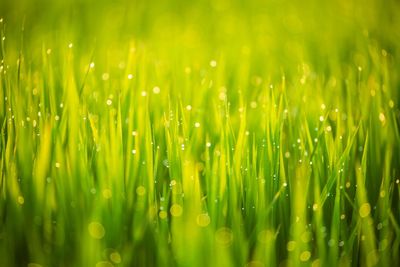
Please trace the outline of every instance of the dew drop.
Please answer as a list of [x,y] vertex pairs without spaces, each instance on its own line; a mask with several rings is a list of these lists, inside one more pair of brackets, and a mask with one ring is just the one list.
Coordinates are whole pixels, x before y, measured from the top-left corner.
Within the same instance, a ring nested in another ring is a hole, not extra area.
[[91,222],[88,227],[89,233],[92,237],[96,239],[100,239],[104,237],[105,233],[105,230],[102,224],[96,221],[92,222]]
[[153,89],[153,93],[155,94],[159,94],[160,92],[160,88],[157,86],[156,85]]
[[359,215],[363,218],[367,217],[370,213],[371,211],[371,207],[369,203],[363,203],[360,207],[359,211]]

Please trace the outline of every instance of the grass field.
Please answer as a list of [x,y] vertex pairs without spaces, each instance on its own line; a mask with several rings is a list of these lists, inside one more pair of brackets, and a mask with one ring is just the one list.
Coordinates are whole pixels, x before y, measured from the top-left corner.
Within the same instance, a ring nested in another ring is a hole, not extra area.
[[249,267],[292,266],[400,266],[400,2],[393,0],[276,1],[246,0],[153,1],[95,0],[1,0],[0,5],[0,129],[0,266],[50,267],[175,266],[244,266]]

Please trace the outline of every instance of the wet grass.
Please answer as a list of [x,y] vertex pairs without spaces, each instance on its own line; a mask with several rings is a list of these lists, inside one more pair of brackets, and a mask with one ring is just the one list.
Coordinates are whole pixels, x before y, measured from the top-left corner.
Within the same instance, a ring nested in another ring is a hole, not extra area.
[[400,266],[400,192],[399,73],[400,5],[395,1],[334,1],[330,3],[308,0],[301,3],[269,1],[198,1],[194,3],[183,1],[132,1],[42,1],[38,3],[5,1],[0,4],[1,25],[0,74],[1,177],[0,184],[0,266],[252,266]]

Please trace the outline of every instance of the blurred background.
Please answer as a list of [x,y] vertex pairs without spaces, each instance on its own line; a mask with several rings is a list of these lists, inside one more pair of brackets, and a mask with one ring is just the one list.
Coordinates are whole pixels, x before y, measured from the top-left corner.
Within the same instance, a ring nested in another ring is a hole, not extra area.
[[250,47],[253,53],[260,55],[260,60],[269,61],[276,67],[277,62],[281,67],[288,62],[298,61],[305,58],[314,59],[313,63],[320,64],[323,60],[336,52],[341,51],[343,59],[347,60],[350,55],[345,52],[353,50],[365,39],[374,39],[392,54],[394,45],[400,37],[400,18],[396,15],[400,5],[399,1],[391,0],[384,1],[368,0],[339,0],[323,2],[315,0],[298,1],[278,0],[263,1],[259,0],[212,1],[204,0],[193,1],[175,0],[136,1],[116,0],[111,1],[99,0],[72,0],[68,1],[50,0],[2,0],[0,4],[0,15],[6,21],[6,37],[16,41],[9,46],[19,46],[21,37],[24,36],[24,45],[36,45],[41,47],[43,43],[69,39],[77,44],[78,49],[89,50],[95,48],[100,53],[104,53],[104,49],[116,46],[120,48],[130,41],[143,42],[156,51],[166,46],[179,47],[181,52],[194,53],[200,49],[211,54],[222,50],[236,52],[245,47]]

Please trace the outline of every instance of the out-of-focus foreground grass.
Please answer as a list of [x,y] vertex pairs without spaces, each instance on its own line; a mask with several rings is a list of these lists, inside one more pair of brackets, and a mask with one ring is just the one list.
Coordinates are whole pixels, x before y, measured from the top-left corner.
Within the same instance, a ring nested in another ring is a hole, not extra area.
[[121,0],[21,1],[1,0],[0,5],[1,28],[0,65],[0,170],[0,266],[97,266],[375,266],[400,266],[400,225],[400,135],[399,131],[400,115],[400,2],[392,0],[281,1],[273,0],[125,1]]

